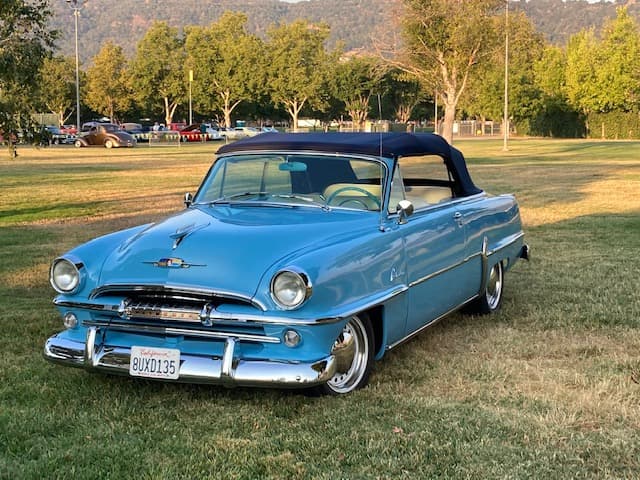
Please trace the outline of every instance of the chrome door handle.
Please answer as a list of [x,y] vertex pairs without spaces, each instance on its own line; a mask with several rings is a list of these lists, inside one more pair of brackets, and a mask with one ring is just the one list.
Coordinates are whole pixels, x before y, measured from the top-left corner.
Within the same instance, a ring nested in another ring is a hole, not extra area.
[[453,217],[459,226],[462,226],[463,224],[463,216],[460,212],[456,212]]

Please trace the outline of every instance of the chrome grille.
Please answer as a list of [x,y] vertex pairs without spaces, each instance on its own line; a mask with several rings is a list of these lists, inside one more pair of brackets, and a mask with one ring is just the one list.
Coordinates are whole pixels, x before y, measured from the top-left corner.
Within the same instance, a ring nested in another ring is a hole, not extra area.
[[162,303],[127,299],[123,303],[123,307],[119,311],[120,316],[133,319],[146,319],[155,320],[200,323],[202,311],[206,315],[208,306],[204,304],[200,306],[175,302],[164,302]]
[[265,343],[280,343],[280,339],[266,334],[264,328],[259,322],[248,321],[240,315],[220,313],[215,309],[219,304],[206,299],[197,298],[171,297],[167,295],[136,295],[137,292],[129,292],[131,295],[121,300],[117,308],[105,309],[97,309],[91,320],[84,320],[83,325],[112,330],[146,334],[169,335],[214,339],[223,339],[232,337],[242,341]]

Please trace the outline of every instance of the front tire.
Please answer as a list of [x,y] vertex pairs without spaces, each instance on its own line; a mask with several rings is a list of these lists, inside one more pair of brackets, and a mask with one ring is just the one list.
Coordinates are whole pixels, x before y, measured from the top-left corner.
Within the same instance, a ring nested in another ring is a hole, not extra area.
[[104,146],[108,149],[110,149],[114,147],[114,143],[113,140],[109,139],[107,139],[104,144]]
[[80,140],[76,140],[74,143],[74,146],[77,148],[81,148],[83,145],[81,141]]
[[504,270],[501,262],[497,262],[490,270],[485,291],[475,300],[469,305],[468,311],[473,314],[487,315],[496,312],[500,307],[502,303],[504,284]]
[[350,318],[343,328],[342,332],[336,340],[332,349],[332,354],[336,356],[337,370],[333,377],[326,384],[319,386],[319,393],[327,395],[343,395],[365,386],[368,382],[373,365],[374,357],[374,335],[370,320],[366,315],[358,315]]

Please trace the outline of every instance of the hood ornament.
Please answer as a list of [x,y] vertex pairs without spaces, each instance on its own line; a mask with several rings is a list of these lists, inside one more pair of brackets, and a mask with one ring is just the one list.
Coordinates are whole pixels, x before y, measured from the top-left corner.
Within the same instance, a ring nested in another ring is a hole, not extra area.
[[142,263],[146,264],[150,264],[156,267],[161,268],[181,269],[193,267],[203,267],[207,265],[203,264],[199,264],[189,263],[180,258],[172,257],[162,258],[156,261],[146,261]]
[[175,249],[179,246],[183,239],[192,233],[208,226],[209,223],[197,225],[195,223],[180,228],[175,231],[175,233],[169,235],[170,238],[174,240],[172,248]]

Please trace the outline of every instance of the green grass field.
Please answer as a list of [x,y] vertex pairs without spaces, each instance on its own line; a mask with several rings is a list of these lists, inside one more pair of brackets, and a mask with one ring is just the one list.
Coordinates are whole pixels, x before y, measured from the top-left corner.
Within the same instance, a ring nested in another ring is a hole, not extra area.
[[48,266],[52,258],[78,243],[107,232],[153,220],[182,207],[182,193],[194,190],[212,162],[215,146],[145,147],[126,150],[56,148],[19,150],[20,156],[12,162],[2,150],[0,163],[0,478],[5,479],[178,479],[337,479],[508,478],[519,479],[640,478],[640,142],[513,140],[505,153],[500,141],[457,141],[468,159],[475,182],[491,193],[514,192],[519,199],[527,241],[532,247],[532,262],[520,262],[506,277],[505,303],[499,314],[486,318],[453,315],[377,362],[369,387],[343,398],[309,398],[295,391],[239,389],[158,383],[95,374],[48,364],[40,354],[46,338],[63,327],[51,301],[55,293],[48,284]]

